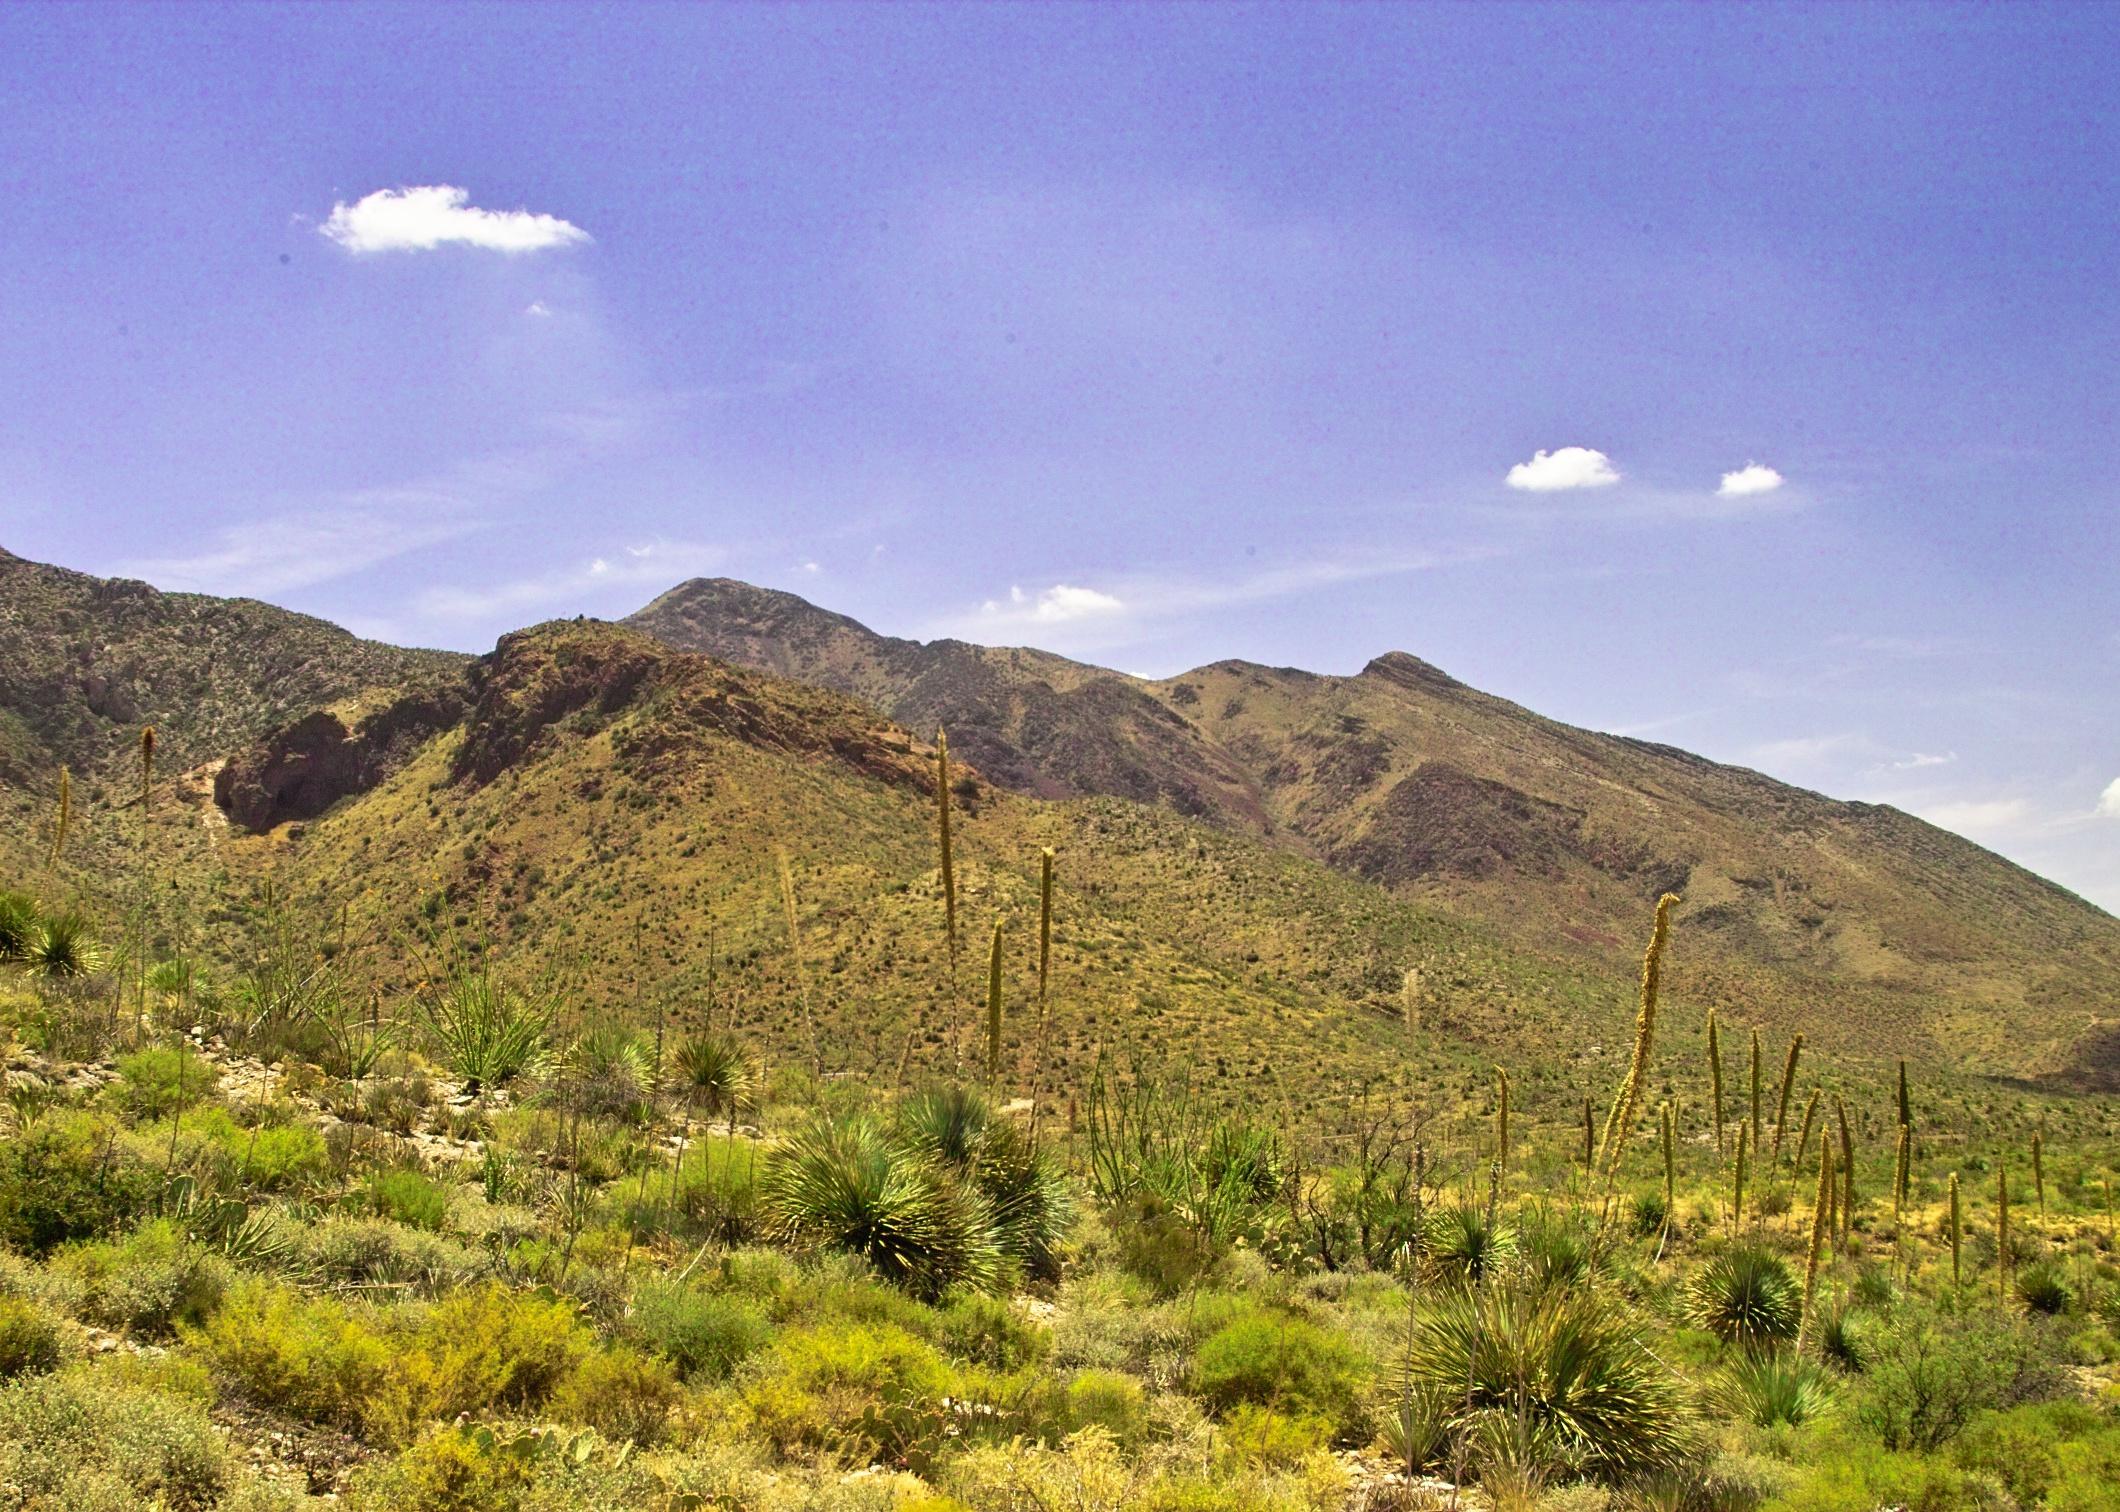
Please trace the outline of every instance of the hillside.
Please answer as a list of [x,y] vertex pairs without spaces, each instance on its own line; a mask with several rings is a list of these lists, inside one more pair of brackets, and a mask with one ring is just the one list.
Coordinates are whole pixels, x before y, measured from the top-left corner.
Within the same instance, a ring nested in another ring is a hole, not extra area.
[[1032,794],[1109,794],[1157,804],[1263,840],[1499,931],[1537,953],[1626,953],[1642,910],[1666,888],[1685,894],[1684,921],[1719,999],[1751,1018],[1803,1027],[1846,1012],[1956,1062],[2110,1083],[2120,1072],[2120,1037],[2110,1023],[2120,996],[2120,921],[1976,845],[1885,806],[1840,802],[1672,748],[1568,727],[1468,687],[1403,652],[1380,656],[1351,678],[1225,661],[1155,683],[1037,652],[885,638],[793,596],[720,580],[694,580],[662,596],[626,622],[674,644],[844,690],[916,729],[941,724],[996,783]]

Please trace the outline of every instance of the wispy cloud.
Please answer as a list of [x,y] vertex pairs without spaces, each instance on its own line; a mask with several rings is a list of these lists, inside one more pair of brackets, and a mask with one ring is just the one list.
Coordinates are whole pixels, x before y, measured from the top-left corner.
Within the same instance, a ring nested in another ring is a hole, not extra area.
[[2035,816],[2033,806],[2023,798],[1998,798],[1946,801],[1927,805],[1914,810],[1922,819],[1975,840],[2000,838],[2021,833]]
[[1516,490],[1537,493],[1608,487],[1619,483],[1621,476],[1607,455],[1601,451],[1579,446],[1565,446],[1552,451],[1539,450],[1529,461],[1512,465],[1505,477],[1506,486]]
[[2098,801],[2095,812],[2100,818],[2120,819],[2120,778],[2115,778],[2103,791]]
[[1012,586],[1006,600],[987,600],[980,608],[979,617],[988,624],[1018,626],[1056,625],[1087,619],[1107,618],[1125,613],[1127,606],[1115,595],[1088,587],[1059,583],[1035,593],[1027,593],[1019,586]]
[[211,545],[194,554],[120,561],[117,570],[169,590],[248,596],[269,595],[306,587],[381,563],[404,553],[467,535],[479,526],[452,508],[456,501],[444,495],[421,496],[421,510],[356,505],[312,513],[269,518],[215,531]]
[[1750,461],[1744,467],[1723,474],[1716,492],[1720,498],[1741,498],[1770,493],[1781,488],[1785,481],[1782,474],[1772,467]]
[[1890,763],[1892,769],[1902,771],[1926,769],[1953,763],[1958,759],[1955,752],[1938,754],[1915,752],[1902,759],[1895,760]]
[[448,244],[515,255],[590,241],[589,235],[579,227],[557,216],[523,210],[495,211],[471,206],[468,191],[454,186],[434,185],[378,190],[351,204],[337,203],[319,229],[322,234],[356,255],[434,250]]
[[615,589],[627,589],[634,597],[643,584],[665,589],[683,579],[719,569],[728,558],[725,549],[711,544],[656,541],[628,546],[611,556],[598,556],[572,566],[491,584],[434,586],[422,591],[412,600],[416,614],[439,619],[478,620],[542,609],[577,610],[582,604],[604,604]]

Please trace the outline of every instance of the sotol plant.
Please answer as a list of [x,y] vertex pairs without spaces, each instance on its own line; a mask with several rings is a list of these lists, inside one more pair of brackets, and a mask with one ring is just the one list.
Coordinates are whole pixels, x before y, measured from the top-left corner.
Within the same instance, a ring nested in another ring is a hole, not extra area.
[[1645,953],[1640,982],[1640,1000],[1629,1071],[1612,1103],[1602,1142],[1601,1163],[1608,1192],[1614,1180],[1627,1138],[1642,1101],[1653,1044],[1663,956],[1669,937],[1671,909],[1681,901],[1677,894],[1664,893],[1657,903],[1651,938]]
[[[1787,1130],[1791,1096],[1805,1036],[1799,1031],[1790,1040],[1778,1095],[1774,1140],[1770,1162],[1777,1166]],[[1800,1162],[1804,1146],[1800,1143],[1791,1158]]]

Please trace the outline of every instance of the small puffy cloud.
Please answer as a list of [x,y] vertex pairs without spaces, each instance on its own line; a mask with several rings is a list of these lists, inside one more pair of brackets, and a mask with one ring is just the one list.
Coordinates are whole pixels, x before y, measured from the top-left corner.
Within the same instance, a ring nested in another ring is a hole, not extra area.
[[1042,625],[1064,624],[1119,615],[1126,607],[1118,597],[1095,589],[1067,584],[1057,584],[1034,595],[1026,594],[1021,587],[1012,587],[1007,603],[989,600],[982,607],[983,615],[1016,623]]
[[470,206],[468,190],[451,186],[433,185],[376,191],[351,204],[337,203],[319,231],[354,254],[432,250],[445,245],[462,245],[513,255],[589,241],[586,231],[559,217],[522,210],[494,211]]
[[523,312],[527,316],[541,318],[549,318],[553,311],[541,300],[535,300],[526,307]]
[[1744,467],[1723,474],[1717,492],[1718,497],[1737,498],[1768,494],[1782,487],[1785,480],[1776,469],[1756,462],[1748,462]]
[[2100,817],[2120,819],[2120,778],[2115,778],[2103,791],[2097,805],[2096,812]]
[[1517,464],[1510,469],[1505,480],[1509,488],[1530,492],[1550,492],[1612,486],[1620,481],[1620,475],[1606,454],[1591,448],[1568,446],[1551,451],[1539,450],[1530,461]]
[[1904,758],[1893,761],[1891,765],[1894,770],[1917,770],[1951,764],[1957,759],[1955,752],[1943,753],[1931,753],[1915,752]]

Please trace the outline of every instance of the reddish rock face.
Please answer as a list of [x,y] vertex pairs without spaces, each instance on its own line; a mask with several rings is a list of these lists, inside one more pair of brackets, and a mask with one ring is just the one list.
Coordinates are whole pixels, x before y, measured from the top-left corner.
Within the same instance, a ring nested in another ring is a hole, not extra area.
[[214,800],[235,822],[260,832],[287,821],[314,818],[341,799],[377,786],[428,739],[458,722],[468,698],[460,683],[450,680],[404,693],[348,728],[337,715],[319,709],[229,758],[215,778]]

